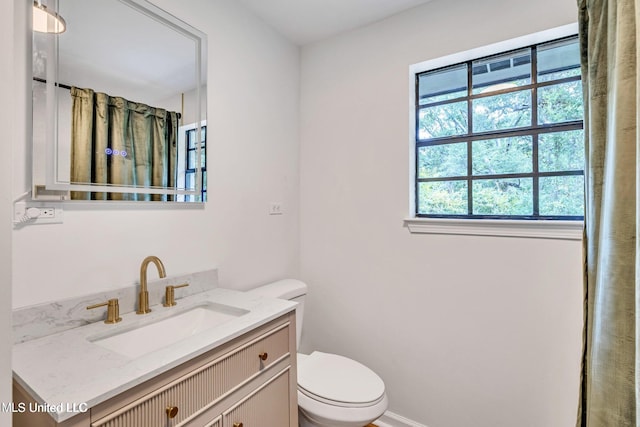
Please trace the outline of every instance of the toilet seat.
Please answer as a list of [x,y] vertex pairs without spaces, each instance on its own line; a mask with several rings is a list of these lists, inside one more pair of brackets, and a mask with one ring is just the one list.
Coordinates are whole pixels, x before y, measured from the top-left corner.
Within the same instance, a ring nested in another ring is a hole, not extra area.
[[361,407],[344,407],[325,404],[306,395],[298,389],[299,421],[301,427],[361,427],[370,423],[377,419],[384,413],[388,406],[388,399],[385,393],[380,401],[371,406]]
[[324,398],[311,393],[304,389],[298,386],[298,393],[303,395],[311,399],[316,402],[331,406],[357,409],[358,408],[367,408],[377,404],[382,401],[385,397],[385,395],[380,396],[377,400],[363,403],[351,403],[341,402]]
[[375,406],[386,398],[384,383],[378,375],[367,367],[351,359],[342,356],[316,351],[309,355],[298,354],[298,391],[314,401],[333,406],[349,408],[361,408]]

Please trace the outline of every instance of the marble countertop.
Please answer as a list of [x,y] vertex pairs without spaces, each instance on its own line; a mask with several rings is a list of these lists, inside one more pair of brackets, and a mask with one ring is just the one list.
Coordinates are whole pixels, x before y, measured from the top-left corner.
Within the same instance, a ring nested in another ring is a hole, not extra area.
[[[177,306],[166,308],[159,304],[151,307],[153,312],[145,315],[130,313],[122,315],[122,321],[114,325],[98,322],[18,344],[13,346],[13,378],[31,394],[38,403],[46,406],[51,416],[59,423],[77,414],[78,410],[92,407],[237,337],[294,309],[297,303],[284,300],[258,297],[239,291],[216,288],[211,290],[179,299]],[[207,301],[247,310],[248,313],[148,354],[135,358],[128,358],[89,341],[90,338],[107,334],[113,334],[160,320],[201,305]]]

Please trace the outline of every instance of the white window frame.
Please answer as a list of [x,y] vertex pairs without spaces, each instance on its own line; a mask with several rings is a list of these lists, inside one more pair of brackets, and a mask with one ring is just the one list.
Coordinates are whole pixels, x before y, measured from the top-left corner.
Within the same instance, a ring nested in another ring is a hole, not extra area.
[[578,34],[578,24],[574,23],[497,43],[414,64],[409,67],[409,93],[410,97],[409,106],[410,128],[409,189],[409,216],[403,221],[411,233],[444,234],[538,238],[570,240],[581,240],[583,235],[584,221],[509,220],[475,219],[430,218],[416,217],[415,180],[416,151],[415,84],[416,75],[423,72],[509,51]]

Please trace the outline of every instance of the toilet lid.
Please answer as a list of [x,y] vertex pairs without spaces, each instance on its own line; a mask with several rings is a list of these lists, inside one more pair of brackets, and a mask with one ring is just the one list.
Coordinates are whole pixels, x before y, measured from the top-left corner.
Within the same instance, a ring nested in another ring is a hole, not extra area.
[[313,352],[310,356],[298,357],[298,387],[308,395],[313,395],[325,400],[341,403],[359,404],[377,401],[383,396],[385,389],[382,379],[367,367],[351,359],[338,355],[319,352]]

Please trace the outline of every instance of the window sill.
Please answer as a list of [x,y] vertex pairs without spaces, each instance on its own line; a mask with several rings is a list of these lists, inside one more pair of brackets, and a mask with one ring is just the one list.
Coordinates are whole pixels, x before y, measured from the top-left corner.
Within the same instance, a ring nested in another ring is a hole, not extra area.
[[406,218],[404,223],[411,233],[458,235],[510,237],[568,240],[582,240],[583,234],[583,221],[538,221],[516,220],[456,219],[426,218]]

